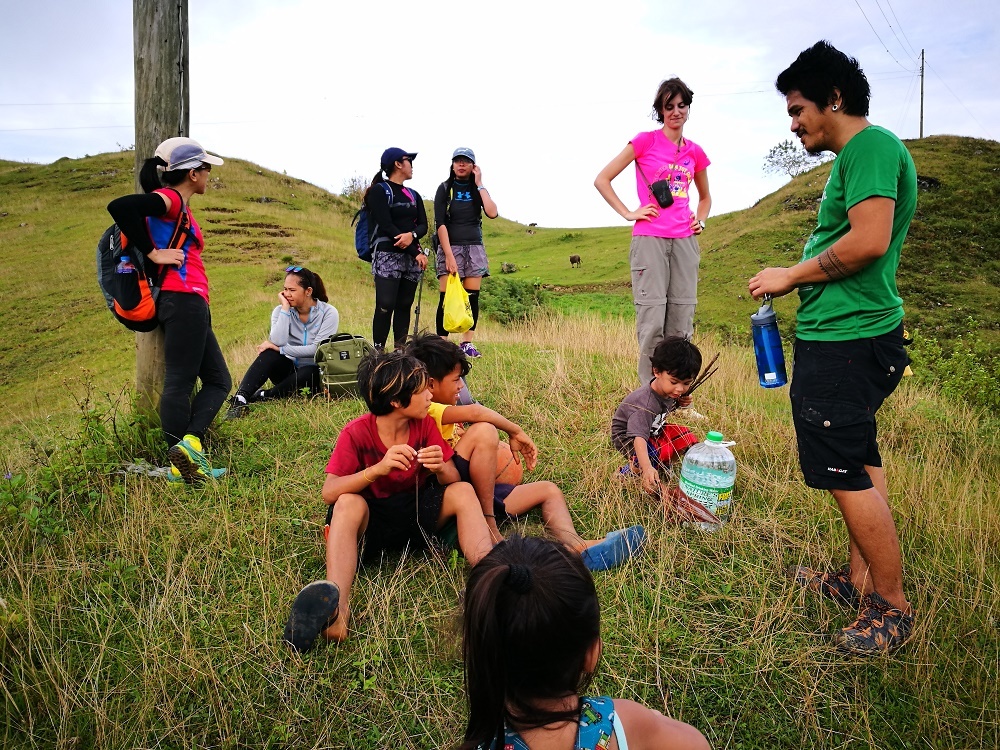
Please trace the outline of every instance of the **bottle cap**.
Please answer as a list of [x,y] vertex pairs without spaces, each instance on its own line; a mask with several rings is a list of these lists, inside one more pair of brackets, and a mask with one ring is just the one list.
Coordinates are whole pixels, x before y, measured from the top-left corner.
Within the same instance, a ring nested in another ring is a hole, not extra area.
[[776,321],[776,314],[773,309],[771,301],[767,299],[761,306],[758,312],[750,315],[752,325],[759,326],[766,326],[772,324]]
[[706,436],[706,441],[711,442],[719,443],[723,442],[724,438],[723,433],[716,431],[709,431]]

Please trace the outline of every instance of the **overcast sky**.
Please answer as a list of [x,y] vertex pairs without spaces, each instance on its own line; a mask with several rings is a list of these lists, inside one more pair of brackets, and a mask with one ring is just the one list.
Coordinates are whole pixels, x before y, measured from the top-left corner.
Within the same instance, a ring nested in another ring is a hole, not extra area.
[[[925,134],[951,134],[1000,139],[1000,4],[995,0],[835,0],[828,2],[713,0],[682,5],[651,0],[456,2],[434,0],[349,3],[324,0],[190,0],[191,136],[221,155],[247,159],[338,192],[352,175],[373,176],[383,149],[391,145],[419,152],[411,185],[428,198],[447,173],[455,146],[473,147],[489,187],[504,217],[551,226],[597,226],[623,223],[591,186],[596,173],[638,132],[656,127],[649,115],[656,87],[663,78],[680,75],[696,93],[685,135],[707,151],[714,214],[744,208],[785,182],[761,173],[768,148],[790,136],[783,99],[773,91],[773,78],[805,48],[823,37],[859,60],[872,83],[872,120],[909,139],[918,136],[920,49],[926,48]],[[5,42],[0,49],[0,158],[41,163],[115,150],[133,144],[132,3],[127,0],[89,0],[85,2],[0,0]],[[614,183],[627,205],[638,206],[631,169]]]

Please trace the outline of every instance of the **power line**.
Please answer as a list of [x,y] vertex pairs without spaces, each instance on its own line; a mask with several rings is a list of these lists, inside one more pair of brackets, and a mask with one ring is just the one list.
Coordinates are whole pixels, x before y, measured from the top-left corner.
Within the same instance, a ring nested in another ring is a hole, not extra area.
[[[134,128],[134,124],[132,125],[79,126],[52,127],[26,128],[0,129],[0,132],[25,132],[48,131],[77,130],[94,130],[115,129]],[[256,124],[264,121],[256,120],[248,121],[229,121],[213,122],[193,123],[193,125],[202,126],[231,125],[244,124]]]
[[[909,55],[909,53],[903,45],[891,23],[885,14],[878,0],[874,0],[876,5],[900,46],[900,47],[904,54]],[[914,59],[911,57],[911,61],[915,64],[920,64]]]
[[887,5],[888,5],[893,16],[896,21],[897,25],[905,40],[910,49],[914,56],[918,54],[913,46],[910,42],[901,25],[901,24],[892,7],[890,0],[886,0]]
[[865,13],[858,0],[855,0],[855,2],[869,26],[887,53],[901,69],[908,70],[892,54],[888,49],[884,42],[878,34]]
[[120,102],[34,102],[12,103],[6,103],[0,102],[0,106],[66,106],[115,105],[131,105],[132,101],[124,101]]
[[937,71],[925,61],[926,66],[931,69],[949,92],[955,99],[965,110],[973,120],[977,123],[988,138],[993,139],[993,137],[989,132],[961,100],[952,90],[947,83]]

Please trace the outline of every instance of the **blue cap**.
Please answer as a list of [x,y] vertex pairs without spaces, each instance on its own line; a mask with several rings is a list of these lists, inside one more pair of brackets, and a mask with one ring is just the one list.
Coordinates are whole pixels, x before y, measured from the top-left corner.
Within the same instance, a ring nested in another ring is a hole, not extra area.
[[405,157],[412,161],[418,156],[416,152],[409,152],[397,147],[389,147],[382,153],[380,164],[384,169],[388,166],[390,172],[395,162],[400,161]]
[[459,158],[466,158],[475,164],[476,160],[474,152],[471,148],[465,147],[460,147],[455,149],[452,158],[453,161]]

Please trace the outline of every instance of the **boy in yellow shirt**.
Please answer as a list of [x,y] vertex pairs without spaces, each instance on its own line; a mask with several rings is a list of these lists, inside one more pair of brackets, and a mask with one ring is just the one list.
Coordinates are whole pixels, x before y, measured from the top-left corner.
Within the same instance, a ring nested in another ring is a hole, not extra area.
[[[562,491],[553,482],[542,481],[519,485],[500,484],[496,483],[499,430],[506,433],[516,461],[522,456],[527,469],[532,470],[537,462],[537,447],[520,426],[493,410],[480,404],[456,405],[465,378],[472,366],[460,347],[446,339],[429,333],[412,338],[405,351],[426,366],[432,399],[428,413],[436,422],[444,439],[456,451],[453,460],[462,480],[472,484],[480,501],[494,542],[502,540],[499,525],[536,507],[541,509],[544,526],[556,540],[581,554],[586,565],[592,571],[603,570],[620,565],[641,549],[645,540],[645,530],[639,525],[611,532],[602,540],[584,540],[576,532]],[[470,423],[464,431],[459,426]]]

